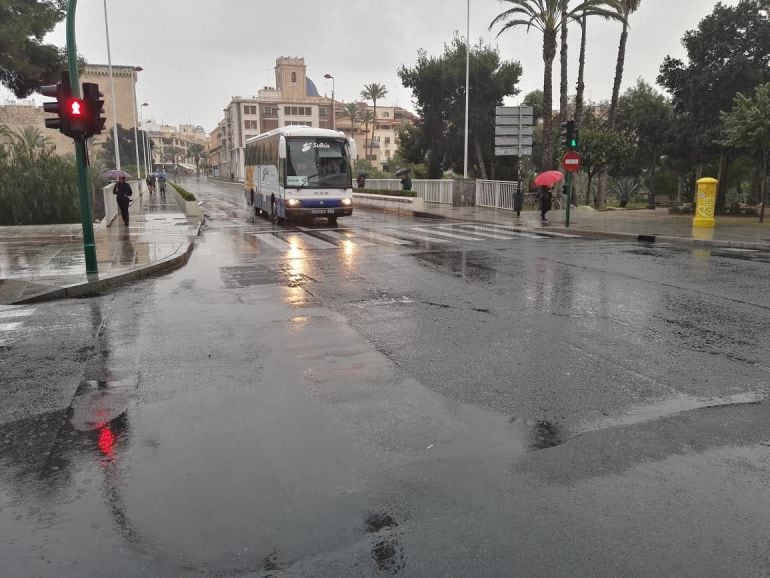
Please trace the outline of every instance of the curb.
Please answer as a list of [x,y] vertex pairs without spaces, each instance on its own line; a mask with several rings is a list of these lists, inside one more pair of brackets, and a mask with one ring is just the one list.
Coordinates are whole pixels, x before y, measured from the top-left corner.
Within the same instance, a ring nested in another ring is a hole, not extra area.
[[[195,243],[193,239],[188,244],[186,249],[181,253],[151,264],[106,278],[68,286],[11,302],[10,305],[17,305],[37,303],[67,298],[77,298],[95,295],[106,290],[129,282],[141,280],[162,273],[182,267],[188,262],[194,248]],[[205,222],[205,218],[201,218],[195,237],[200,235]]]

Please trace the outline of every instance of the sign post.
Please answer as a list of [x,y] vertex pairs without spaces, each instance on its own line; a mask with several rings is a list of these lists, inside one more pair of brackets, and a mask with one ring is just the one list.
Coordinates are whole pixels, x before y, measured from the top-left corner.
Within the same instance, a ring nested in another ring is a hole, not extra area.
[[564,156],[562,160],[562,166],[567,173],[566,178],[567,196],[566,219],[566,227],[570,227],[570,215],[572,195],[573,174],[579,172],[582,166],[582,157],[577,151],[569,151]]
[[505,106],[497,106],[496,111],[495,136],[495,156],[512,156],[518,158],[517,169],[517,187],[514,204],[517,216],[519,216],[523,205],[523,196],[521,175],[522,171],[522,157],[532,155],[533,139],[534,109],[528,106],[509,107]]

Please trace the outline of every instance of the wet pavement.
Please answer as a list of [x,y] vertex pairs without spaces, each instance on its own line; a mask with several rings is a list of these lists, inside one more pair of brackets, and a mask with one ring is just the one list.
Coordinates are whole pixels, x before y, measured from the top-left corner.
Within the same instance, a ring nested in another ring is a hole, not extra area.
[[189,219],[181,212],[171,196],[149,195],[136,195],[130,209],[129,227],[125,227],[119,216],[110,227],[95,224],[95,241],[99,274],[87,276],[86,271],[81,224],[57,225],[0,227],[0,304],[9,304],[53,291],[60,288],[113,278],[148,267],[185,253],[198,229],[198,219]]
[[333,228],[322,222],[286,225],[251,218],[234,188],[192,180],[184,185],[203,200],[208,222],[185,269],[90,299],[0,308],[0,361],[3,371],[0,421],[0,576],[470,576],[765,575],[770,573],[770,436],[768,334],[770,266],[763,254],[522,234],[503,225],[410,218],[361,211]]

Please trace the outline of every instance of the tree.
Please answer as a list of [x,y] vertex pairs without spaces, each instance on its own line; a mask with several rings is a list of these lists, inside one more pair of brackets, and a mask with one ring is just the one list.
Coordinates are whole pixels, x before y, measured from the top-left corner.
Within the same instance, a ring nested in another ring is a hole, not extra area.
[[736,96],[734,108],[728,113],[723,113],[722,118],[727,143],[738,149],[754,152],[754,156],[761,162],[762,174],[762,184],[760,218],[760,222],[764,222],[764,211],[766,200],[768,172],[768,153],[770,149],[770,83],[759,86],[756,90],[753,97],[748,97],[739,92]]
[[673,114],[671,105],[666,98],[641,79],[639,79],[636,85],[628,90],[619,100],[618,111],[616,126],[631,136],[635,144],[637,161],[641,167],[649,172],[650,177],[648,183],[649,187],[648,208],[655,209],[656,179],[656,171],[660,163],[660,159],[668,145],[668,137]]
[[524,96],[523,105],[533,107],[533,121],[536,126],[543,115],[544,105],[544,94],[542,90],[535,90]]
[[351,123],[351,137],[355,137],[356,122],[360,122],[361,112],[356,102],[351,102],[343,105],[343,113],[350,119]]
[[12,148],[21,149],[33,156],[42,151],[50,149],[52,145],[51,141],[47,136],[43,135],[37,127],[28,126],[16,131],[4,126],[0,126],[0,135],[8,137],[11,141]]
[[177,164],[177,158],[183,154],[183,150],[176,146],[171,146],[164,149],[164,162],[170,162],[175,165]]
[[[618,104],[624,69],[630,15],[638,10],[642,0],[619,0],[617,13],[620,17],[622,24],[622,30],[619,44],[613,88],[608,119],[609,127],[612,130],[615,126]],[[604,208],[604,202],[608,185],[608,171],[607,167],[602,167],[599,176],[599,181],[596,199],[598,208]]]
[[[557,34],[561,29],[563,22],[574,18],[581,13],[610,16],[617,11],[608,8],[605,0],[584,0],[569,11],[569,3],[562,0],[502,0],[513,6],[496,17],[490,25],[490,29],[502,23],[498,37],[505,31],[519,27],[525,27],[528,32],[533,27],[543,33],[543,51],[544,73],[543,77],[544,109],[544,135],[552,135],[553,117],[553,63],[556,54]],[[550,138],[544,138],[542,162],[545,168],[554,168],[554,151]]]
[[[377,110],[377,101],[384,98],[388,92],[386,86],[376,83],[372,83],[364,86],[361,95],[364,99],[373,101],[373,112],[375,127],[376,130]],[[372,139],[370,139],[370,149],[369,153],[371,156]],[[374,128],[373,133],[374,135]]]
[[191,143],[188,148],[189,153],[190,157],[194,158],[196,166],[196,176],[200,176],[200,160],[201,156],[205,151],[206,147],[200,143]]
[[365,140],[364,145],[365,157],[368,161],[370,154],[368,151],[369,140],[370,136],[369,131],[369,125],[374,122],[375,118],[374,113],[370,110],[367,109],[360,114],[359,120],[364,123],[365,127]]
[[[121,166],[125,167],[133,165],[137,162],[136,156],[135,135],[133,128],[125,128],[120,124],[117,125],[118,139],[118,149],[120,157]],[[113,168],[116,166],[115,157],[114,134],[111,129],[107,134],[101,153],[102,159],[108,167]],[[144,150],[144,144],[143,131],[138,131],[139,143],[138,141],[139,153],[139,159],[143,158]]]
[[[411,88],[417,102],[417,110],[421,118],[418,128],[423,134],[419,142],[424,145],[430,178],[440,178],[446,169],[451,168],[460,174],[464,171],[466,42],[456,33],[451,42],[445,44],[443,55],[430,57],[423,51],[418,52],[418,63],[412,68],[402,67],[398,73],[405,87]],[[518,94],[516,86],[521,75],[520,63],[503,61],[496,48],[480,42],[470,48],[470,85],[473,89],[469,96],[468,139],[476,162],[468,169],[482,178],[487,178],[487,169],[494,161],[494,141],[495,107],[503,102],[503,97]]]
[[43,43],[44,38],[65,17],[67,0],[3,0],[0,4],[0,82],[7,87],[19,98],[26,97],[44,84],[53,83],[59,81],[59,73],[64,67],[64,52],[55,46]]
[[770,81],[770,23],[765,2],[758,0],[742,0],[735,6],[716,5],[712,13],[702,20],[696,29],[684,34],[683,43],[687,53],[686,61],[667,56],[661,66],[657,82],[671,94],[674,110],[677,114],[675,138],[676,147],[673,153],[691,165],[696,166],[719,159],[720,190],[717,200],[717,209],[723,208],[728,180],[730,153],[720,133],[719,113],[731,110],[736,93],[750,94],[757,86]]
[[590,206],[590,198],[593,179],[603,167],[617,167],[621,169],[626,164],[633,154],[633,144],[629,136],[619,130],[609,130],[604,123],[598,123],[594,126],[585,126],[581,134],[581,150],[583,170],[588,176],[588,182],[586,196],[586,204]]

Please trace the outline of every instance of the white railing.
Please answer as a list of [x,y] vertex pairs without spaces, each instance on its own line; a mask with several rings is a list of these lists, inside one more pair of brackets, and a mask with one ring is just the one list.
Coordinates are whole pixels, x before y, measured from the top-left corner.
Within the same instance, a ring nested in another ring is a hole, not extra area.
[[[423,179],[416,179],[412,181],[412,190],[421,198],[428,203],[452,204],[454,189],[454,181],[446,179],[437,180]],[[399,179],[366,179],[366,189],[378,189],[398,191],[402,188],[401,183]]]
[[476,206],[487,207],[509,210],[514,210],[514,197],[518,189],[518,183],[509,181],[500,181],[476,180]]

